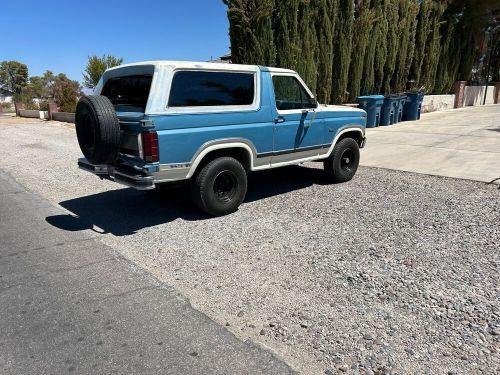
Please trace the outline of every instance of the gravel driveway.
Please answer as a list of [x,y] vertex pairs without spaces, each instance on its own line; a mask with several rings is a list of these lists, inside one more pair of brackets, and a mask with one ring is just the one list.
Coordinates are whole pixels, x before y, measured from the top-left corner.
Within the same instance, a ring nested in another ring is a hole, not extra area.
[[500,290],[499,261],[500,237],[500,190],[496,185],[371,168],[361,168],[354,181],[339,185],[326,185],[316,164],[251,174],[248,196],[238,213],[222,218],[207,218],[194,209],[181,188],[152,193],[138,192],[98,178],[77,169],[76,160],[80,153],[72,126],[46,122],[6,125],[8,120],[0,120],[0,167],[30,189],[67,209],[72,214],[46,218],[53,225],[69,230],[93,230],[100,239],[181,292],[199,309],[243,339],[249,339],[268,347],[304,374],[374,374],[492,374],[500,372]]

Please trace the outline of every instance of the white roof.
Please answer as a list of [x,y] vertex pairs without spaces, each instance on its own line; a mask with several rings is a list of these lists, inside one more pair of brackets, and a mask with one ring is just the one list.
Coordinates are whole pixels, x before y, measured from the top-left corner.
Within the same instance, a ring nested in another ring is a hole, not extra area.
[[[156,67],[167,66],[174,69],[178,68],[191,69],[207,69],[243,71],[250,71],[255,72],[261,68],[257,65],[229,64],[225,63],[202,62],[190,61],[176,61],[161,60],[157,61],[148,61],[125,64],[108,69],[108,71],[126,67],[136,66],[151,65]],[[272,72],[289,73],[293,73],[293,71],[288,69],[274,68],[266,68]]]

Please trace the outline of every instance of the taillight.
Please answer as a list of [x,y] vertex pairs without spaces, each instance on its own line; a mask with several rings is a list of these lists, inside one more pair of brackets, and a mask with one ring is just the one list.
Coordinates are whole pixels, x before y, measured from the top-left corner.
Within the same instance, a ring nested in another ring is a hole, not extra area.
[[142,133],[143,153],[143,157],[146,162],[158,162],[159,160],[158,136],[156,131],[146,131]]

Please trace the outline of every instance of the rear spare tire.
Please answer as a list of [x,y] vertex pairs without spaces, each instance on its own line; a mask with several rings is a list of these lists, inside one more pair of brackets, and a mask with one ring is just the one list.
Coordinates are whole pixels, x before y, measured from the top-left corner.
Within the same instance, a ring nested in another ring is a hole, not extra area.
[[83,96],[79,101],[76,108],[75,121],[76,131],[78,140],[81,150],[88,161],[93,164],[108,164],[114,162],[118,154],[120,146],[120,125],[113,106],[109,99],[104,96]]

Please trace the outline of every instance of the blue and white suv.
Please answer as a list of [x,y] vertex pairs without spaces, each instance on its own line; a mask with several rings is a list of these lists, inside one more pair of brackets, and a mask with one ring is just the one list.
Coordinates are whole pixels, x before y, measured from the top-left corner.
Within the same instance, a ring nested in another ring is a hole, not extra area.
[[245,198],[248,172],[319,160],[324,162],[325,174],[334,182],[346,182],[355,175],[359,162],[359,150],[365,143],[366,113],[362,110],[344,106],[319,105],[311,92],[296,72],[290,70],[257,66],[190,62],[157,61],[123,65],[106,71],[95,90],[94,95],[82,97],[78,103],[76,115],[76,129],[79,143],[85,158],[79,159],[79,166],[100,176],[141,190],[150,190],[161,184],[189,179],[193,195],[200,208],[212,215],[224,215],[235,211]]

